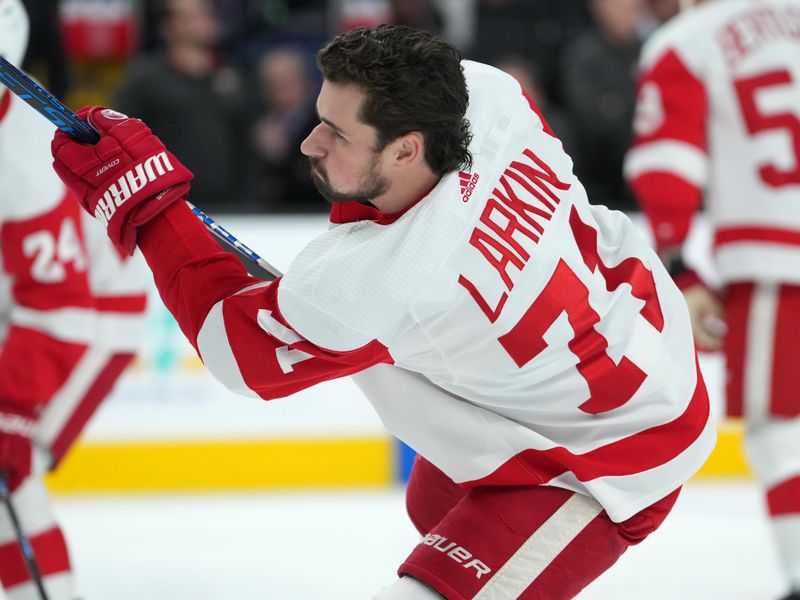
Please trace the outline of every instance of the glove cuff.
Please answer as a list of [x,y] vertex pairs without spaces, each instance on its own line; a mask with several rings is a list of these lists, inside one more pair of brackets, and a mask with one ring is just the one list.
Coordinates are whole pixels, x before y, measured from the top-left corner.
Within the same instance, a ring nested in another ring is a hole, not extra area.
[[21,437],[31,438],[35,432],[36,424],[35,414],[32,409],[20,407],[15,405],[0,403],[0,433],[5,434],[23,436]]

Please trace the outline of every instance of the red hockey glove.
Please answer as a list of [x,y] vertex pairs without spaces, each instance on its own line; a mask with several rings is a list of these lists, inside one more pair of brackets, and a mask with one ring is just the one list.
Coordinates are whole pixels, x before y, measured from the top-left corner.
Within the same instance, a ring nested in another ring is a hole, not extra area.
[[78,198],[84,209],[106,226],[108,235],[114,243],[132,253],[136,243],[136,228],[151,219],[173,202],[185,198],[189,190],[192,173],[173,156],[142,121],[103,107],[84,107],[77,112],[78,116],[88,120],[102,136],[96,145],[80,144],[58,129],[51,145],[54,169],[67,187]]
[[5,478],[10,490],[14,491],[30,473],[31,467],[32,445],[31,440],[34,432],[35,422],[33,411],[25,410],[15,406],[0,404],[0,475]]

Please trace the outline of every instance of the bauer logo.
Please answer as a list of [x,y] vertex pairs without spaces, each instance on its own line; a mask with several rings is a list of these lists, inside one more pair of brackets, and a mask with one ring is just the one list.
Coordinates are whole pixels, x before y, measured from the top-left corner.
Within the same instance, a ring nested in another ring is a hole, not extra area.
[[96,205],[94,215],[97,220],[106,225],[119,207],[147,185],[174,169],[165,151],[147,159],[126,172],[108,187]]
[[429,533],[423,539],[421,544],[428,546],[444,554],[467,570],[475,569],[474,576],[478,579],[491,572],[491,569],[481,561],[473,557],[471,553],[453,541],[448,541],[447,537]]
[[462,202],[467,203],[470,199],[478,182],[480,177],[478,173],[470,174],[462,171],[458,173],[459,179],[460,193]]

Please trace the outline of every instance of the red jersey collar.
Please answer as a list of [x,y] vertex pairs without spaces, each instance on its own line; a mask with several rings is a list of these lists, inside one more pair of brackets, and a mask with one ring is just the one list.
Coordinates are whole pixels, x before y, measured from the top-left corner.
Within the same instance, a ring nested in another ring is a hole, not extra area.
[[369,206],[356,202],[338,202],[333,204],[330,215],[330,222],[336,224],[341,224],[367,220],[372,221],[381,225],[389,225],[395,222],[412,208],[429,195],[432,190],[437,186],[441,178],[436,184],[406,207],[400,211],[392,213],[384,213],[374,207]]

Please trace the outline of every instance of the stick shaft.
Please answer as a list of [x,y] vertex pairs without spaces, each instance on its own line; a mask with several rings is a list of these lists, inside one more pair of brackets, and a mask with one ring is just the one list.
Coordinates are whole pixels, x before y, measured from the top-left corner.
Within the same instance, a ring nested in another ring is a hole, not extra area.
[[203,222],[207,229],[226,245],[236,254],[254,263],[259,267],[258,271],[260,279],[271,280],[280,276],[280,271],[265,260],[221,226],[199,209],[186,200],[186,203],[195,215]]
[[27,74],[17,68],[0,55],[0,83],[4,84],[8,89],[35,109],[57,127],[70,135],[81,143],[96,143],[99,139],[99,135],[89,124],[78,117],[60,101],[30,78]]
[[4,477],[0,476],[0,495],[4,503],[16,535],[17,541],[21,551],[31,578],[37,590],[41,600],[48,600],[40,570],[35,555],[32,545],[23,531],[17,514],[11,499],[11,494],[7,483]]

